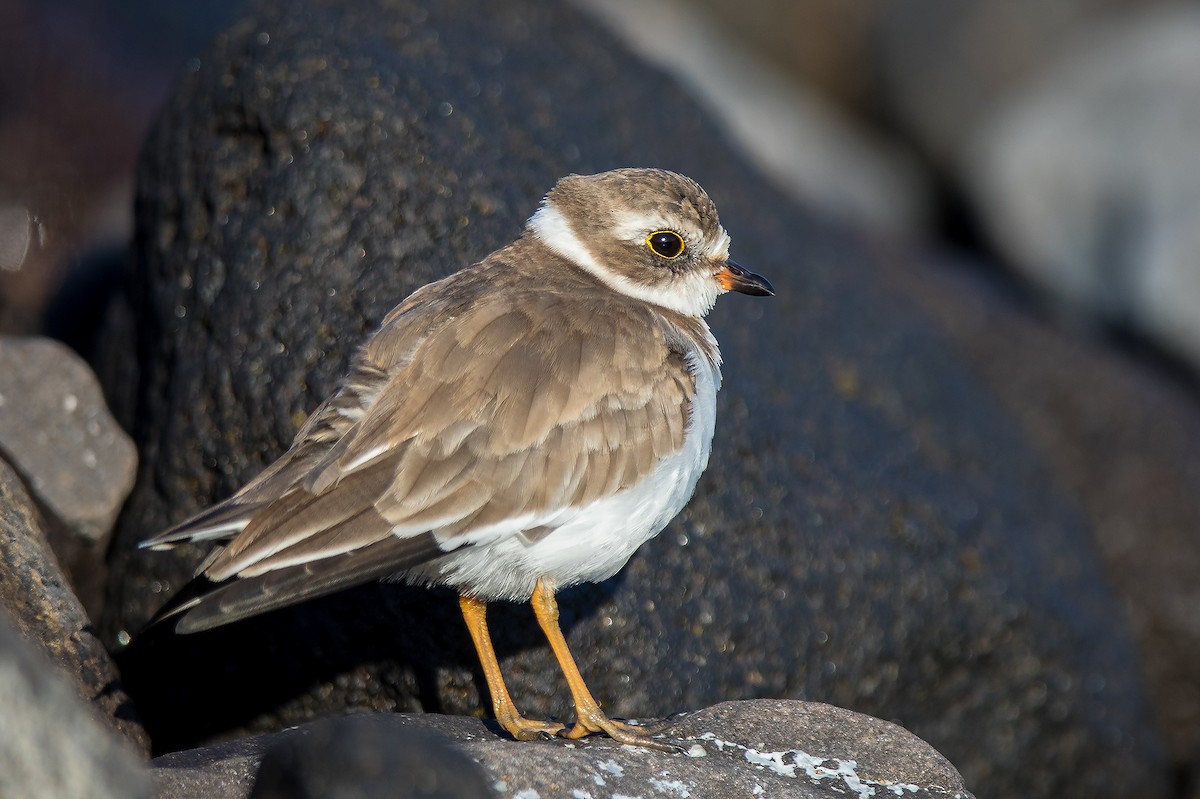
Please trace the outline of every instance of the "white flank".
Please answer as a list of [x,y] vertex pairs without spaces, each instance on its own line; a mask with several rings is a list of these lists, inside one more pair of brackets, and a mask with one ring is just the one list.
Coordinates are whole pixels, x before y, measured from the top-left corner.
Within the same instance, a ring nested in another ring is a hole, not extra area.
[[689,273],[662,285],[645,285],[630,280],[606,268],[599,263],[571,227],[569,222],[551,202],[546,202],[529,220],[528,225],[542,243],[556,253],[597,277],[606,285],[619,293],[693,317],[702,317],[709,312],[724,289],[714,275],[702,271]]
[[[464,546],[437,560],[408,572],[405,577],[413,582],[452,585],[487,600],[503,599],[522,601],[528,599],[540,577],[549,577],[559,589],[584,582],[598,582],[616,574],[643,543],[658,534],[691,498],[700,475],[707,466],[715,427],[716,393],[721,382],[719,367],[694,350],[687,357],[696,379],[696,393],[681,449],[662,460],[642,482],[584,507],[552,510],[535,517],[527,515],[464,536]],[[554,531],[531,544],[519,533],[523,530],[546,526]]]

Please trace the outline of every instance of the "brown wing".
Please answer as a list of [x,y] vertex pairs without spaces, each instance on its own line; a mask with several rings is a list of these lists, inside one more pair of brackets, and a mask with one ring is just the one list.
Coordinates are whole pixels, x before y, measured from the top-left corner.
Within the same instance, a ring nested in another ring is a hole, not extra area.
[[[201,566],[202,577],[160,617],[185,615],[178,629],[203,629],[409,568],[464,544],[472,532],[529,518],[562,506],[581,506],[639,482],[663,458],[682,447],[695,385],[686,354],[699,348],[711,357],[707,330],[699,320],[671,320],[648,306],[614,303],[590,277],[554,291],[494,258],[420,291],[396,309],[358,354],[350,376],[338,393],[312,415],[283,459],[227,502],[241,507],[214,511],[218,517],[247,513],[245,526]],[[151,546],[189,538],[185,528],[168,541],[161,535]]]
[[[523,293],[513,290],[476,295],[471,303],[453,309],[454,324],[442,324],[445,310],[418,303],[393,316],[363,354],[391,375],[364,414],[326,454],[294,492],[261,511],[204,572],[213,580],[247,576],[349,552],[393,535],[403,537],[432,531],[445,549],[453,549],[472,531],[565,506],[580,506],[637,483],[664,457],[682,447],[694,383],[682,349],[669,347],[664,325],[651,310],[544,291]],[[391,340],[406,338],[392,327],[430,331],[411,352],[387,365]]]
[[472,269],[420,288],[389,313],[382,328],[358,350],[351,364],[350,370],[333,395],[312,413],[297,433],[288,451],[228,499],[143,542],[142,548],[166,549],[183,542],[234,538],[258,515],[309,479],[314,469],[340,441],[347,437],[397,371],[410,357],[422,340],[453,315],[451,302],[426,299],[440,296],[439,287],[456,282],[471,284]]

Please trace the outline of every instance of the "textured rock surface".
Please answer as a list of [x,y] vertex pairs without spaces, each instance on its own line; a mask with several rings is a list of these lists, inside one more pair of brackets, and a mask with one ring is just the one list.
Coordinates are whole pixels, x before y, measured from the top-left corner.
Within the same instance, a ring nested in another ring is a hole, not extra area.
[[977,208],[997,247],[1035,283],[1078,308],[1129,325],[1200,366],[1200,162],[1195,148],[1200,132],[1200,8],[1188,4],[1124,18],[1100,28],[1066,53],[1059,64],[1006,106],[978,144],[968,182],[974,190]]
[[[437,799],[486,799],[495,795],[492,782],[480,766],[441,734],[433,731],[437,717],[429,717],[431,724],[406,724],[391,715],[354,716],[311,724],[291,734],[271,738],[255,775],[251,799]],[[221,768],[203,772],[210,777],[228,777]]]
[[[949,756],[981,795],[1157,796],[1165,790],[1163,763],[1121,617],[1093,557],[1086,524],[938,326],[885,282],[870,251],[818,227],[746,168],[688,99],[566,7],[515,1],[342,7],[313,3],[263,11],[234,30],[183,84],[146,150],[138,212],[140,383],[135,392],[113,385],[124,418],[137,418],[144,470],[118,537],[109,631],[134,628],[187,577],[200,553],[135,553],[133,543],[233,489],[282,450],[298,423],[336,381],[355,342],[408,292],[511,239],[545,190],[563,173],[651,163],[692,174],[714,195],[739,257],[782,289],[771,305],[726,301],[711,319],[727,361],[711,468],[690,508],[611,582],[563,595],[564,626],[598,697],[618,716],[660,715],[740,696],[814,697],[901,722]],[[162,748],[185,746],[237,729],[274,729],[348,707],[466,713],[481,705],[474,655],[449,593],[370,586],[209,634],[144,641],[127,653],[128,677]],[[517,703],[533,715],[570,715],[566,693],[527,609],[497,607],[492,625]]]
[[136,473],[137,453],[131,440],[112,419],[93,373],[83,361],[62,344],[47,339],[0,337],[0,452],[18,470],[47,511],[73,531],[90,542],[104,544],[125,498],[131,490]]
[[152,795],[149,775],[127,743],[100,724],[57,669],[9,626],[7,614],[0,612],[0,706],[3,710],[3,721],[0,725],[0,797],[69,797],[81,799],[138,799]]
[[1108,569],[1128,609],[1159,718],[1172,754],[1183,769],[1200,776],[1200,639],[1195,600],[1196,575],[1200,573],[1200,496],[1195,489],[1200,483],[1200,413],[1193,387],[1164,377],[1158,368],[1132,353],[1115,354],[1109,346],[1072,335],[1044,320],[1008,313],[996,287],[977,278],[981,271],[956,265],[920,263],[903,256],[886,259],[889,277],[937,320],[1032,443],[1054,468],[1058,479],[1089,518]]
[[[689,755],[631,749],[599,736],[576,742],[563,741],[515,742],[498,736],[491,725],[473,718],[426,715],[379,714],[313,722],[296,729],[163,756],[153,762],[158,795],[175,799],[236,799],[268,795],[251,788],[265,751],[263,772],[276,770],[268,762],[280,748],[309,748],[318,740],[348,737],[363,740],[369,749],[429,736],[436,741],[414,744],[439,762],[416,762],[404,752],[397,757],[411,768],[408,783],[447,785],[428,776],[462,754],[445,751],[445,740],[482,765],[495,796],[609,796],[737,798],[759,796],[833,799],[846,796],[971,797],[955,769],[927,744],[900,727],[845,710],[815,703],[762,700],[724,704],[672,719],[656,732],[689,748]],[[483,795],[474,787],[450,795],[463,798]],[[319,771],[322,755],[313,749],[313,771]],[[348,792],[346,796],[398,795]]]
[[149,740],[133,713],[112,660],[97,636],[96,631],[70,587],[45,537],[37,511],[19,478],[4,461],[0,459],[0,611],[29,643],[56,664],[71,681],[82,700],[91,704],[98,716],[142,751],[149,752]]

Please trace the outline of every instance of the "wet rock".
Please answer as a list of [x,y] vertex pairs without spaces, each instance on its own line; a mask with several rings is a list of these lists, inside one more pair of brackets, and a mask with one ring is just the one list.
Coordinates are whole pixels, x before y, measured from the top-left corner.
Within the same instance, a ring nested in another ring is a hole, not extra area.
[[[782,287],[772,303],[725,302],[711,317],[726,363],[712,460],[691,507],[611,581],[563,593],[563,626],[596,695],[618,716],[662,715],[742,696],[814,697],[901,722],[948,756],[983,796],[1156,796],[1165,793],[1166,770],[1133,650],[1077,507],[937,322],[881,276],[880,255],[813,220],[753,172],[687,96],[565,5],[457,1],[424,4],[257,6],[185,80],[148,144],[141,177],[135,308],[139,339],[138,392],[122,401],[121,418],[137,419],[143,469],[115,545],[108,632],[134,631],[191,573],[202,552],[138,553],[134,543],[235,489],[283,450],[300,422],[338,380],[354,345],[406,294],[512,240],[544,191],[562,174],[650,163],[693,175],[711,192],[734,239],[734,255]],[[471,646],[450,593],[375,584],[200,635],[137,638],[123,661],[160,749],[191,748],[217,735],[277,729],[351,708],[468,713],[487,703]],[[500,604],[491,617],[501,661],[518,705],[532,716],[570,716],[568,696],[528,610]]]
[[116,668],[79,601],[74,594],[46,540],[37,511],[18,477],[4,461],[0,460],[0,609],[25,640],[56,664],[70,680],[81,700],[89,703],[100,719],[144,752],[149,752],[149,742],[120,683]]
[[139,799],[151,796],[150,776],[128,743],[100,724],[57,669],[9,626],[7,614],[0,612],[0,703],[5,716],[0,728],[0,797],[77,797],[81,799]]
[[849,794],[882,796],[891,793],[915,799],[971,796],[955,769],[926,743],[896,725],[823,704],[760,700],[723,704],[656,724],[656,736],[677,742],[688,752],[675,754],[629,748],[599,736],[572,743],[561,740],[515,742],[499,736],[491,726],[474,718],[430,715],[380,714],[314,722],[292,730],[159,757],[154,763],[158,796],[185,799],[231,799],[310,795],[306,793],[274,794],[263,787],[267,779],[278,780],[280,751],[311,752],[305,771],[321,772],[331,758],[322,753],[321,741],[361,740],[371,753],[392,754],[397,762],[384,767],[398,770],[390,788],[402,793],[355,792],[356,777],[349,771],[345,782],[330,778],[328,796],[478,797],[487,796],[623,796],[735,798],[762,796],[838,799]]

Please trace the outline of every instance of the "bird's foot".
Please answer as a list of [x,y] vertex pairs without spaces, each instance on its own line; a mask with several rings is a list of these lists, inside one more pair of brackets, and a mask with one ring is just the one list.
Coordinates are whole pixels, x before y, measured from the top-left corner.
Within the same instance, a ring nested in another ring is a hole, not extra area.
[[502,718],[498,715],[497,720],[502,727],[517,740],[528,741],[550,738],[563,734],[566,729],[565,724],[554,722],[528,719],[515,712],[508,714],[504,714]]
[[563,737],[571,739],[578,739],[593,733],[603,733],[619,743],[671,753],[687,752],[685,748],[673,742],[652,737],[651,732],[646,729],[609,718],[596,708],[590,712],[579,712],[579,718],[575,726],[559,734]]

